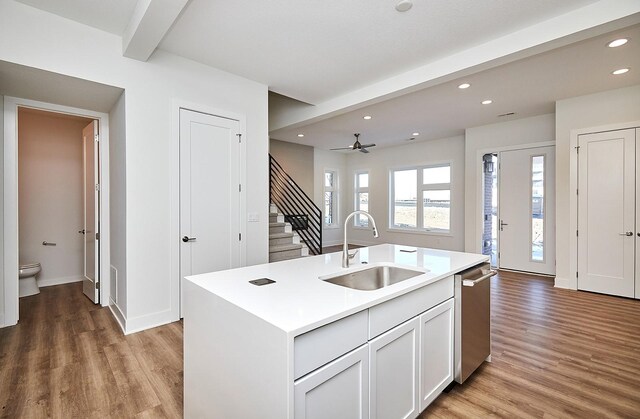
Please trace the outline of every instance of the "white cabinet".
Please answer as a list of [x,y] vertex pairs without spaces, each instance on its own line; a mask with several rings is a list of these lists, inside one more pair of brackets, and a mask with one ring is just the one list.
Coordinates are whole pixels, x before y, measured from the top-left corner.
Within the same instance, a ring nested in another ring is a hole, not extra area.
[[375,338],[369,344],[370,380],[370,419],[415,418],[420,412],[418,404],[419,346],[420,319],[416,317]]
[[369,419],[369,362],[368,345],[365,344],[298,380],[294,384],[294,418],[299,419]]
[[454,380],[454,300],[450,299],[445,302],[427,311],[420,316],[420,411],[424,410],[442,391],[449,384]]

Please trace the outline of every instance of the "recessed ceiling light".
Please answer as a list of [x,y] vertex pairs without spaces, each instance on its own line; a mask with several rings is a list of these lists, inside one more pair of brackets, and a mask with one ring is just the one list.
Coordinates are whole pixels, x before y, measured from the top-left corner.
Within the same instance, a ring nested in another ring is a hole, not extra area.
[[297,136],[301,138],[304,137],[304,134],[298,134]]
[[413,5],[413,3],[411,1],[407,0],[402,0],[396,4],[395,9],[400,12],[405,12],[411,9]]
[[414,136],[419,136],[420,135],[419,132],[415,132],[411,135]]
[[483,105],[487,105],[492,103],[492,100],[485,100],[481,102]]
[[367,115],[363,117],[363,119],[368,120],[372,119],[372,117],[368,115]]
[[609,46],[607,47],[613,48],[621,46],[627,43],[629,39],[625,38],[621,38],[612,41],[607,44]]
[[471,85],[468,83],[463,83],[458,86],[459,89],[466,89],[470,87]]
[[628,72],[629,70],[629,68],[621,68],[623,69],[619,69],[612,72],[613,75],[620,75]]

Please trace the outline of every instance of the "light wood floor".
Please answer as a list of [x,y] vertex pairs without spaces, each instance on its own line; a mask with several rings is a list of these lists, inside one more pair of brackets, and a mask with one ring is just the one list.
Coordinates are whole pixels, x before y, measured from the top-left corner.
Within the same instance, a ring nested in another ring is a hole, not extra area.
[[[583,418],[606,417],[640,417],[640,301],[580,292],[555,289],[551,279],[504,272],[492,279],[492,343],[493,362],[484,366],[464,384],[439,397],[420,418],[446,418],[453,417],[476,418],[493,416],[514,418],[571,417]],[[60,417],[182,417],[182,324],[179,322],[124,337],[108,310],[92,305],[82,294],[79,284],[43,288],[41,295],[21,299],[21,320],[18,326],[0,329],[0,416],[14,418]]]

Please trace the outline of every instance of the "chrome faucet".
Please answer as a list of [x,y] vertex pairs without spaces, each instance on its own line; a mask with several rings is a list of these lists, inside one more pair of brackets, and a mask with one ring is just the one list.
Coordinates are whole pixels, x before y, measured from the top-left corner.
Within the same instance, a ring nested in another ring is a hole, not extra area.
[[351,255],[348,250],[347,233],[347,228],[349,220],[355,215],[361,214],[366,216],[370,220],[373,230],[373,234],[375,238],[379,237],[377,229],[374,218],[366,211],[359,210],[353,212],[346,217],[344,224],[344,240],[343,244],[342,267],[347,269],[349,266],[349,260],[354,258],[358,252],[358,249]]

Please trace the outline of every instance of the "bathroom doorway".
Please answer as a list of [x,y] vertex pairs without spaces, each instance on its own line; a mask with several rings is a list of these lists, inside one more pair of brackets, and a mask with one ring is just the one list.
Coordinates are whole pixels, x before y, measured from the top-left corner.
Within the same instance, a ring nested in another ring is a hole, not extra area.
[[34,281],[36,288],[82,281],[83,292],[94,303],[108,305],[108,281],[101,281],[109,271],[108,214],[108,160],[108,114],[13,98],[5,98],[5,215],[5,326],[17,323],[21,282],[27,275],[20,269],[27,266],[38,271]]

